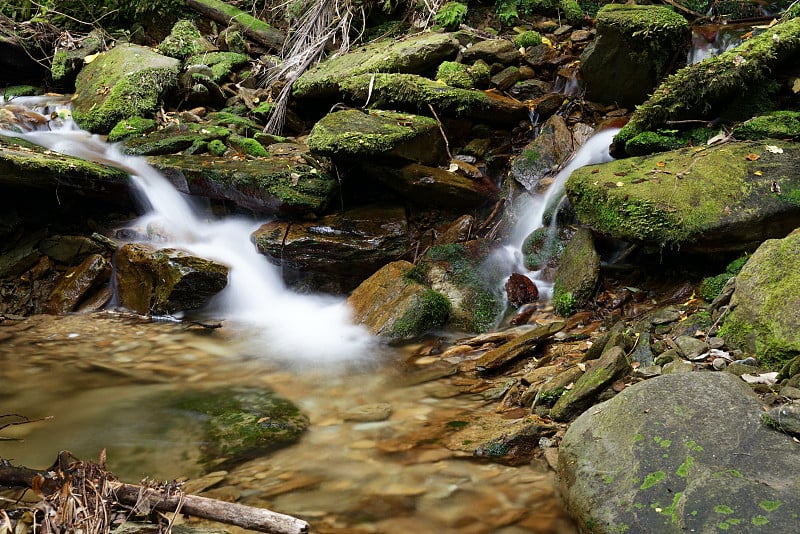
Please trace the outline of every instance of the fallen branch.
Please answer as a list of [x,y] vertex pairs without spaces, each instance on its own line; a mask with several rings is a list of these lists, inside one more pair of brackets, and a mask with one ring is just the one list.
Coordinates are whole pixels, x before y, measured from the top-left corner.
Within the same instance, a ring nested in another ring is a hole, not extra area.
[[247,13],[236,8],[220,0],[187,0],[188,6],[211,19],[227,26],[236,26],[249,38],[258,43],[278,51],[284,46],[285,36],[281,31]]

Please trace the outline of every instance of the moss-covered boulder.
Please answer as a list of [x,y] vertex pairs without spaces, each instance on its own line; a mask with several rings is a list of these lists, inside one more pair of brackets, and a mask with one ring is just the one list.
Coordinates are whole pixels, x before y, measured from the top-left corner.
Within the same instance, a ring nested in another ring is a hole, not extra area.
[[745,251],[755,249],[764,239],[783,236],[800,225],[800,178],[795,171],[800,157],[800,145],[776,140],[774,144],[749,142],[727,144],[706,148],[687,148],[647,157],[628,158],[600,165],[583,167],[572,173],[565,186],[568,197],[580,221],[600,233],[624,240],[662,247],[668,246],[704,253],[719,251]]
[[52,59],[50,72],[53,82],[58,85],[71,90],[76,77],[84,63],[84,58],[100,51],[104,44],[104,38],[101,31],[94,29],[86,37],[77,41],[76,46],[70,48],[66,47],[56,50]]
[[190,56],[212,51],[214,48],[212,44],[202,36],[200,32],[192,21],[188,20],[179,20],[173,27],[170,33],[158,46],[159,52],[164,55],[182,60]]
[[173,410],[178,410],[199,420],[205,438],[203,444],[203,462],[213,466],[232,466],[254,457],[263,455],[296,442],[309,425],[309,419],[296,405],[268,390],[252,388],[222,388],[202,391],[186,390],[165,395],[162,404]]
[[150,157],[149,162],[175,182],[183,184],[181,188],[194,195],[220,200],[230,201],[244,209],[260,214],[279,214],[292,217],[302,217],[321,213],[325,209],[337,189],[337,182],[314,159],[305,157],[306,147],[291,143],[270,145],[269,158],[228,159],[211,155],[167,155]]
[[409,250],[410,246],[405,210],[401,207],[369,205],[329,215],[312,222],[273,221],[263,225],[253,233],[252,238],[261,253],[266,255],[272,261],[281,265],[287,281],[335,292],[348,292],[385,264],[400,258]]
[[800,230],[796,230],[784,238],[765,241],[748,260],[736,277],[736,285],[730,303],[730,311],[725,320],[720,333],[726,340],[759,357],[762,363],[779,370],[784,363],[800,353],[800,302],[800,273],[797,268],[797,258],[800,253]]
[[727,373],[690,372],[657,377],[628,387],[613,398],[586,411],[571,424],[559,448],[558,473],[567,508],[585,531],[600,534],[627,532],[791,532],[796,529],[800,492],[800,467],[797,462],[797,444],[788,436],[762,425],[762,403],[740,379]]
[[210,78],[215,83],[220,84],[228,78],[236,68],[247,65],[249,61],[249,57],[243,54],[232,52],[224,52],[216,51],[193,56],[186,60],[187,65],[204,65],[210,68]]
[[586,98],[603,103],[617,103],[629,107],[642,102],[679,58],[685,59],[690,37],[688,21],[669,7],[607,4],[597,13],[597,36],[581,55],[581,71],[586,86]]
[[553,303],[556,313],[566,316],[587,305],[593,297],[598,281],[599,276],[600,258],[594,247],[592,232],[587,228],[579,228],[567,244],[559,260],[553,288]]
[[148,48],[130,44],[120,44],[112,49],[99,55],[81,70],[76,80],[75,98],[73,104],[73,115],[75,120],[82,128],[97,133],[107,133],[122,119],[137,116],[146,116],[156,111],[164,95],[176,85],[180,62],[176,59],[161,55]]
[[775,88],[774,73],[795,60],[800,49],[800,17],[788,19],[745,41],[740,45],[717,56],[686,67],[665,79],[648,100],[636,109],[630,120],[615,137],[611,152],[617,157],[625,154],[624,148],[627,141],[646,131],[656,131],[666,127],[666,121],[672,121],[706,119],[711,121],[727,115],[737,120],[749,118],[762,100],[765,89]]
[[201,308],[212,297],[227,286],[228,267],[175,249],[156,249],[146,244],[127,244],[119,249],[116,256],[116,281],[120,306],[139,313],[160,315]]
[[[143,135],[130,135],[121,143],[121,151],[126,154],[141,156],[176,154],[200,143],[207,143],[216,139],[224,139],[231,135],[231,131],[224,127],[193,123],[187,124],[171,125],[165,128],[148,132]],[[117,131],[117,135],[122,135],[126,131],[131,133],[135,132],[141,127],[146,127],[150,121],[146,119],[127,119],[119,122],[112,132]]]
[[353,76],[362,74],[387,73],[422,73],[434,68],[443,61],[455,57],[459,49],[459,43],[452,33],[421,33],[396,40],[385,40],[355,49],[346,54],[333,57],[306,71],[293,85],[293,95],[298,98],[311,98],[334,97],[337,93],[341,82]]
[[741,140],[759,140],[768,138],[783,139],[791,139],[795,140],[800,139],[800,112],[792,111],[776,111],[754,117],[743,123],[735,127],[732,132],[733,136]]
[[366,111],[351,109],[328,114],[315,124],[307,140],[309,148],[314,152],[335,159],[354,159],[367,160],[373,158],[399,158],[429,165],[441,164],[446,158],[445,143],[436,121],[431,118],[417,115],[375,110]]
[[462,172],[455,166],[455,171],[413,163],[401,166],[373,165],[363,165],[358,168],[364,175],[372,177],[399,194],[411,204],[416,206],[449,209],[468,209],[480,207],[496,200],[498,189],[490,179],[480,173],[469,175]]
[[432,246],[419,261],[417,267],[411,276],[440,293],[445,294],[452,304],[449,326],[469,332],[485,332],[495,326],[504,308],[505,302],[502,286],[507,274],[498,257],[493,254],[500,245],[489,240],[474,240],[463,243],[445,244]]
[[458,117],[467,117],[495,124],[509,124],[528,119],[529,110],[527,106],[516,100],[493,92],[456,88],[413,74],[360,74],[342,80],[339,85],[342,94],[355,103],[364,104],[371,93],[371,105],[384,109],[399,109],[417,112],[428,112],[431,105],[439,115]]
[[119,200],[129,198],[130,178],[126,172],[109,166],[90,162],[77,158],[56,153],[18,138],[0,135],[0,186],[8,191],[31,190],[41,190],[55,196],[57,190],[62,193],[66,191],[77,192],[85,196],[99,196]]
[[404,259],[387,264],[361,283],[351,294],[348,299],[348,304],[352,308],[354,321],[367,327],[372,334],[392,339],[412,339],[432,330],[440,328],[446,324],[449,318],[451,305],[447,297],[415,281],[412,276],[414,265]]

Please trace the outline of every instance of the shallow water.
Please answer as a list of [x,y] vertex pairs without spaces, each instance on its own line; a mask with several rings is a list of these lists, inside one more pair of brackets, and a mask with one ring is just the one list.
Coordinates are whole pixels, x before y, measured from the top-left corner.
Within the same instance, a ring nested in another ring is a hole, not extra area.
[[[478,461],[466,453],[450,451],[437,442],[448,423],[470,412],[492,411],[496,406],[471,393],[464,375],[403,387],[402,378],[414,370],[406,368],[407,355],[398,350],[375,353],[374,361],[324,367],[303,362],[293,365],[272,363],[267,348],[242,332],[215,330],[101,314],[90,316],[41,316],[0,323],[0,413],[54,418],[3,429],[0,456],[18,465],[41,468],[51,465],[59,450],[66,449],[81,459],[96,459],[102,448],[107,448],[109,468],[124,480],[135,482],[146,476],[159,481],[187,475],[192,483],[204,474],[197,464],[200,445],[193,422],[160,408],[154,400],[165,390],[213,387],[222,384],[267,387],[298,404],[311,420],[311,425],[298,444],[243,464],[223,474],[209,494],[298,516],[310,522],[314,532],[525,532],[567,534],[578,532],[565,515],[554,490],[552,473],[541,463],[513,467]],[[367,423],[345,422],[341,414],[352,407],[379,402],[390,403],[393,413],[387,421]]]

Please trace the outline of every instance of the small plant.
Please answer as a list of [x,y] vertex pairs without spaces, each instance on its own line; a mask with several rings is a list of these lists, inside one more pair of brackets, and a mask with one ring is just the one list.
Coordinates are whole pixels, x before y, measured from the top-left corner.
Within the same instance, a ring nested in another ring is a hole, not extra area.
[[451,30],[458,28],[465,20],[467,12],[467,7],[465,4],[458,2],[447,2],[439,9],[434,17],[436,24],[446,29]]
[[563,317],[567,317],[571,315],[575,312],[575,300],[571,292],[555,292],[553,298],[553,304],[555,313]]
[[529,30],[521,33],[517,35],[513,38],[514,43],[519,47],[527,48],[539,45],[542,41],[542,35],[535,31]]

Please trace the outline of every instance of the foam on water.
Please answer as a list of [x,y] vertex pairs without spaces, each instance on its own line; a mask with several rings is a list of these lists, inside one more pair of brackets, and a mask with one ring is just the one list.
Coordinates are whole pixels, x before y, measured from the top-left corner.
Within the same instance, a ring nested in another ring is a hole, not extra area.
[[[228,286],[212,301],[209,313],[226,318],[226,328],[247,337],[247,352],[305,365],[312,361],[316,364],[358,363],[374,358],[379,345],[366,329],[352,323],[350,310],[343,299],[319,295],[303,295],[292,292],[285,286],[278,269],[256,250],[249,237],[261,223],[250,220],[232,218],[219,220],[205,217],[196,212],[187,197],[174,188],[170,182],[142,158],[124,155],[113,145],[107,143],[97,136],[78,129],[64,112],[57,125],[51,120],[50,128],[24,133],[25,138],[53,151],[114,166],[129,172],[141,198],[146,214],[132,224],[157,230],[161,239],[155,246],[176,248],[225,264],[230,268]],[[1,132],[7,135],[20,136],[19,132]],[[19,99],[20,103],[27,104],[27,99]]]

